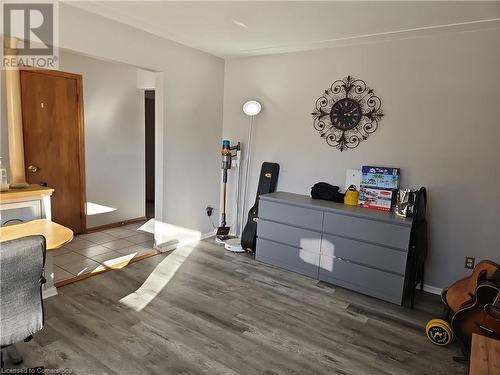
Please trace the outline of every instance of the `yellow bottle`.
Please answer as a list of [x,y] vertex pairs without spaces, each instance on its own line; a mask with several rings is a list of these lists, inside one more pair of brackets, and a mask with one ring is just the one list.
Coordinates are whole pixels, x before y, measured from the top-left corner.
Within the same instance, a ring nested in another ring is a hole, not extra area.
[[357,206],[358,204],[358,199],[359,193],[354,185],[352,185],[346,190],[344,198],[344,204],[347,205]]

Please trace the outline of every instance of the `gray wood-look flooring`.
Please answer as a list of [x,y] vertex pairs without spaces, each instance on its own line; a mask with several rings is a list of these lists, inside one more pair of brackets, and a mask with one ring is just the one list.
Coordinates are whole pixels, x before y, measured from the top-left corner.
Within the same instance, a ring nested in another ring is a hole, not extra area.
[[30,342],[16,345],[25,359],[23,367],[43,365],[47,368],[71,369],[74,374],[299,374],[467,374],[467,365],[452,361],[453,355],[460,355],[457,346],[437,347],[427,341],[423,329],[428,319],[441,315],[442,309],[437,296],[421,295],[416,310],[403,308],[259,263],[249,256],[228,253],[208,239],[193,248],[187,247],[140,261],[120,270],[111,271],[59,289],[59,295],[45,301],[45,328]]

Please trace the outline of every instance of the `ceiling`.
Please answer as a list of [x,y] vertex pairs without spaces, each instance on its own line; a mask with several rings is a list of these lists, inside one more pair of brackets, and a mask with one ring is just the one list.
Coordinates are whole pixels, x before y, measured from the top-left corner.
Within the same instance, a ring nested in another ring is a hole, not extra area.
[[411,2],[407,1],[395,2],[339,2],[335,1],[309,2],[285,1],[271,2],[262,1],[250,2],[233,1],[223,2],[122,1],[87,1],[83,2],[70,2],[69,4],[168,39],[223,57],[259,55],[329,47],[337,44],[382,37],[391,37],[454,28],[466,29],[472,27],[500,27],[500,2]]

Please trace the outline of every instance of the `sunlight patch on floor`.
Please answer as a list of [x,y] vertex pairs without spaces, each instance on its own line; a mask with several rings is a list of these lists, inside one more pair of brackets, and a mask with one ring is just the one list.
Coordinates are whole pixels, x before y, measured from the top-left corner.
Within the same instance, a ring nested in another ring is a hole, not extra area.
[[173,277],[184,262],[190,255],[194,249],[193,247],[184,246],[176,249],[157,266],[144,282],[136,291],[121,299],[120,302],[126,306],[135,310],[136,311],[141,311],[161,292]]
[[122,268],[129,264],[132,259],[134,258],[137,253],[135,252],[133,253],[115,258],[110,259],[102,263],[105,267],[114,269],[117,268]]
[[87,216],[94,215],[116,211],[117,209],[115,208],[91,202],[86,202],[86,214]]
[[201,240],[201,232],[199,231],[179,226],[159,221],[155,219],[151,219],[137,229],[140,231],[150,233],[154,235],[155,244],[155,248],[164,251],[171,250],[175,248],[179,248],[183,246],[195,244]]

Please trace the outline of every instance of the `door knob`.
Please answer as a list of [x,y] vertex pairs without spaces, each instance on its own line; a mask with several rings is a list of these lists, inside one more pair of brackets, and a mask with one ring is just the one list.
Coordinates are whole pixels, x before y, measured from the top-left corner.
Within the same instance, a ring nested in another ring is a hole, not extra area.
[[39,168],[38,167],[33,165],[29,165],[28,167],[28,171],[32,172],[33,173],[37,172]]

